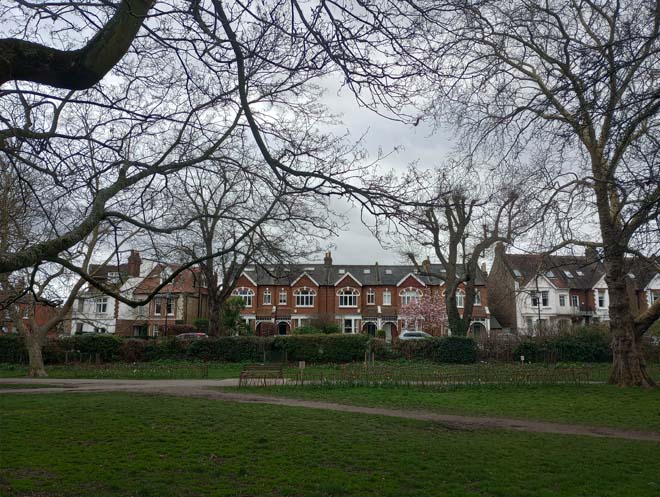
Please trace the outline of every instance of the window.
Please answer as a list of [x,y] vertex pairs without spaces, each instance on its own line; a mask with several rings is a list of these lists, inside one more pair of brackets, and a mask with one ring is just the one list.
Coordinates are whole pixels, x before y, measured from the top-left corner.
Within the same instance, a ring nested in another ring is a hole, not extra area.
[[76,326],[76,334],[82,334],[83,332],[83,323],[77,323]]
[[474,301],[474,305],[476,306],[480,306],[481,304],[481,299],[480,292],[479,290],[475,290]]
[[356,333],[356,320],[352,319],[344,319],[344,333],[348,334],[352,334]]
[[653,303],[659,300],[660,300],[660,290],[652,290],[651,293],[651,303]]
[[573,278],[573,274],[570,271],[566,270],[565,269],[564,273],[567,278]]
[[402,305],[406,305],[413,302],[418,302],[421,297],[421,291],[417,289],[409,288],[401,291],[400,293]]
[[370,305],[374,305],[375,303],[376,298],[375,295],[375,291],[373,288],[369,288],[367,292],[367,304]]
[[391,269],[385,269],[385,274],[387,275],[391,275],[393,274]]
[[158,298],[154,299],[154,314],[158,316],[161,315],[161,298]]
[[574,307],[579,307],[579,299],[577,295],[571,295],[571,306]]
[[233,291],[234,296],[241,298],[246,308],[247,307],[252,307],[253,302],[253,298],[256,293],[251,289],[243,287],[240,287]]
[[350,288],[344,288],[338,292],[339,300],[339,307],[357,307],[357,301],[359,294],[357,290]]
[[108,301],[107,297],[99,297],[95,299],[95,312],[98,313],[106,313],[107,311],[107,301]]
[[465,299],[465,295],[463,291],[461,290],[457,290],[455,297],[456,301],[456,306],[459,308],[463,308],[464,306]]
[[383,293],[383,305],[386,306],[390,306],[391,304],[391,292],[389,289],[385,289]]
[[84,299],[80,298],[78,301],[78,312],[83,313],[84,311],[84,307],[85,303]]
[[287,290],[283,288],[282,288],[279,293],[279,304],[282,305],[286,305],[287,303]]
[[551,270],[550,270],[545,273],[545,275],[549,278],[554,278],[555,276],[554,272]]
[[172,298],[166,298],[166,309],[167,315],[173,315],[174,313],[174,299]]
[[584,276],[584,272],[580,270],[576,270],[576,274],[579,276]]
[[538,307],[539,305],[539,301],[538,294],[535,292],[534,291],[531,295],[531,303],[532,307]]
[[560,307],[565,307],[566,305],[566,296],[564,295],[559,295],[559,303]]
[[601,308],[605,307],[605,291],[603,290],[598,290],[598,307]]
[[94,327],[94,333],[105,333],[107,332],[106,328],[102,327]]
[[263,304],[266,305],[270,305],[271,303],[271,293],[270,289],[267,288],[264,292],[263,295]]
[[513,271],[515,276],[519,278],[520,277],[522,277],[522,273],[517,269],[514,269]]
[[314,298],[316,294],[314,290],[307,288],[302,288],[295,291],[294,293],[296,301],[296,307],[314,307]]
[[154,324],[153,327],[153,336],[156,337],[159,335],[159,326],[158,324]]
[[371,270],[370,272],[370,269],[363,269],[363,274],[370,274]]
[[541,292],[542,298],[542,305],[545,307],[549,306],[549,291],[543,291]]

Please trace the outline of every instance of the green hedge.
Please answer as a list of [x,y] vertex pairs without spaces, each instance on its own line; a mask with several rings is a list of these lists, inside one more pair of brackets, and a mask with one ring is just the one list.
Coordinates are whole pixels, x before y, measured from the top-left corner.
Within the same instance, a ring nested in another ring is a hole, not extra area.
[[477,348],[473,339],[468,337],[452,336],[447,337],[441,337],[422,340],[400,340],[392,347],[397,351],[406,359],[423,359],[443,363],[453,363],[462,364],[473,363],[477,361]]
[[613,359],[610,344],[611,340],[609,334],[596,327],[583,327],[569,333],[548,337],[530,337],[521,342],[513,352],[514,359],[519,360],[520,356],[524,356],[526,362],[547,362],[551,361],[566,362],[609,362]]
[[255,362],[263,360],[263,356],[264,350],[269,350],[272,346],[273,339],[269,337],[247,336],[233,336],[231,337],[222,337],[194,340],[187,343],[186,357],[192,359],[234,362],[250,361]]
[[365,354],[368,348],[369,335],[333,334],[320,334],[318,335],[280,336],[274,338],[273,346],[275,350],[285,351],[289,361],[295,361],[304,360],[310,362],[350,362],[364,360]]

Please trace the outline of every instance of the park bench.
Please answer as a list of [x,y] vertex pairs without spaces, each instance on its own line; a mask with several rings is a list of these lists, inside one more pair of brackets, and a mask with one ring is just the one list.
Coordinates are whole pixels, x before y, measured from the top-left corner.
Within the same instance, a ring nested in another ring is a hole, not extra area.
[[244,386],[257,386],[261,385],[266,386],[269,384],[268,380],[283,380],[283,368],[282,364],[251,364],[245,366],[241,372],[239,378],[239,387]]

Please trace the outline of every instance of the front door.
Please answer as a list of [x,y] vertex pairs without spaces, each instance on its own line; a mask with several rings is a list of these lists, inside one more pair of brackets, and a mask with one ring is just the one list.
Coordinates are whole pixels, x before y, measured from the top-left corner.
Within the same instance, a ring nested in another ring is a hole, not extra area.
[[287,335],[287,328],[288,326],[286,322],[282,322],[278,323],[278,334],[281,335]]

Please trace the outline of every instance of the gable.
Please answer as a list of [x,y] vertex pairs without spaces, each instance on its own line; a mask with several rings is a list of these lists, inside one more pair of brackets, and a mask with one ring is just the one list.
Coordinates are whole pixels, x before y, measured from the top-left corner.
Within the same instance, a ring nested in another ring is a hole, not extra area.
[[246,274],[244,273],[243,272],[236,282],[235,286],[236,288],[241,287],[255,287],[257,286],[254,280]]
[[292,282],[291,287],[310,287],[312,286],[319,287],[319,284],[309,275],[306,272],[302,274]]
[[660,289],[660,273],[656,273],[655,275],[647,285],[646,284],[645,290],[656,290]]
[[354,277],[350,272],[347,272],[335,282],[334,286],[336,286],[340,285],[340,283],[344,286],[353,286],[360,287],[362,286],[361,282]]
[[541,289],[546,288],[558,289],[557,285],[554,284],[550,279],[543,275],[539,275],[538,278],[532,278],[524,287],[525,289],[530,290],[535,290],[537,286]]
[[426,287],[426,284],[422,281],[415,275],[412,273],[410,273],[397,283],[397,288],[402,286],[407,287],[412,287],[419,288]]

